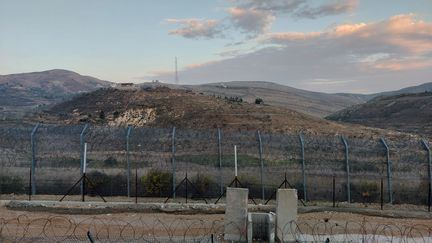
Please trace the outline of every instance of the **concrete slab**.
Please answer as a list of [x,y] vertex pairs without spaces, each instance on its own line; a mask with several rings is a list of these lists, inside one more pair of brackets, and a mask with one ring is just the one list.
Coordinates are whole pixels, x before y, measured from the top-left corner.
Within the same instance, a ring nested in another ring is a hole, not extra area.
[[248,189],[244,188],[227,188],[226,197],[226,206],[224,222],[224,239],[227,241],[246,242],[247,238],[247,232],[248,194]]
[[276,221],[276,231],[277,231],[276,235],[279,240],[283,242],[290,242],[295,241],[294,235],[291,234],[291,227],[295,226],[293,222],[297,221],[298,200],[297,191],[296,189],[278,189],[277,193],[276,202],[277,200],[276,211],[277,218]]

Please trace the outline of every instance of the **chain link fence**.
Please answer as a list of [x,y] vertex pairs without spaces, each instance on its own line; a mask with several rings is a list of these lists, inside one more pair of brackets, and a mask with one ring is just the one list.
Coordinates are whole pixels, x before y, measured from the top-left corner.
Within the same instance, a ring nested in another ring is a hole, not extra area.
[[[306,201],[325,201],[378,203],[382,200],[386,203],[428,205],[430,201],[431,161],[427,140],[396,140],[355,138],[338,136],[317,136],[297,134],[267,134],[256,131],[224,130],[220,129],[204,130],[166,128],[128,128],[82,125],[72,125],[58,126],[41,124],[33,127],[0,127],[0,182],[1,198],[6,199],[24,195],[49,200],[58,200],[83,174],[84,143],[87,143],[87,176],[92,182],[87,191],[91,195],[111,196],[119,201],[148,200],[163,198],[219,198],[234,178],[234,145],[237,145],[239,180],[242,186],[249,188],[251,197],[262,203],[271,202],[277,187],[293,187],[298,190],[300,198]],[[79,195],[83,189],[80,185],[71,190],[71,195]]]

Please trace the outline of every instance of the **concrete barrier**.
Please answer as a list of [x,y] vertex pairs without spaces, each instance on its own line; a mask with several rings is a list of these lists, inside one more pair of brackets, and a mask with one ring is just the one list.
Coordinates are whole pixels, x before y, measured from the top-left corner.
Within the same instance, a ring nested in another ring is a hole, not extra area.
[[277,193],[276,202],[277,200],[276,213],[277,217],[276,222],[276,235],[280,242],[290,242],[295,241],[294,237],[291,233],[290,227],[292,222],[297,220],[298,198],[296,189],[278,189]]
[[226,197],[226,206],[224,222],[224,239],[227,241],[246,242],[247,238],[247,219],[248,209],[247,211],[248,203],[248,189],[242,188],[227,188]]

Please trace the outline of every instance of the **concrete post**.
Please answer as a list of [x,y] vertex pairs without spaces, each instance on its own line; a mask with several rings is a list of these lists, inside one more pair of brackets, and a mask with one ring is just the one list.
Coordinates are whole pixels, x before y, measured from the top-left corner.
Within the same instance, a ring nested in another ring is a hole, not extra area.
[[386,155],[387,171],[388,187],[388,191],[389,203],[392,204],[393,202],[392,184],[392,179],[391,164],[389,150],[389,148],[384,138],[381,138],[380,140],[386,150]]
[[343,136],[341,136],[342,141],[344,145],[345,151],[345,159],[346,169],[347,183],[346,187],[347,193],[347,202],[349,203],[351,202],[350,187],[350,172],[349,155],[349,148],[348,143],[345,137]]
[[302,134],[299,134],[299,139],[301,147],[301,158],[302,168],[303,186],[303,194],[305,202],[307,201],[307,184],[305,170],[306,170],[305,165],[305,157],[304,140]]
[[126,140],[126,153],[127,171],[127,196],[130,197],[131,195],[131,168],[129,154],[130,156],[129,140],[132,129],[132,127],[128,127],[127,129]]
[[227,241],[246,242],[247,238],[247,233],[248,197],[248,189],[244,188],[232,188],[228,187],[226,193],[226,205],[224,223],[224,239]]
[[36,172],[35,174],[36,166],[36,162],[37,164],[36,157],[36,143],[35,139],[36,137],[36,133],[40,125],[41,124],[37,124],[33,129],[31,133],[31,153],[32,151],[31,160],[31,176],[30,180],[31,186],[31,194],[34,195],[36,194]]
[[298,198],[296,189],[278,189],[276,199],[277,203],[276,208],[276,235],[280,242],[295,242],[295,237],[292,233],[292,226],[294,226],[297,219]]

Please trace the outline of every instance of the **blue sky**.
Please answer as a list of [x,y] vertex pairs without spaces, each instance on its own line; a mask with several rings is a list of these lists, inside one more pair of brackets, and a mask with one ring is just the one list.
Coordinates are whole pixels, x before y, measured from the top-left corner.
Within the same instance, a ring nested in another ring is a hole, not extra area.
[[407,1],[403,0],[364,1],[360,0],[330,0],[326,1],[298,0],[235,0],[129,1],[41,0],[37,1],[11,0],[0,0],[0,74],[5,74],[38,71],[61,68],[115,82],[140,82],[158,79],[169,83],[173,82],[174,56],[178,56],[180,82],[186,84],[229,81],[234,80],[266,80],[305,89],[328,92],[354,92],[367,93],[394,89],[432,81],[432,0]]

